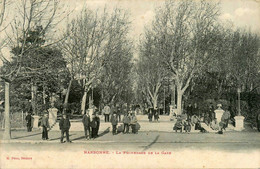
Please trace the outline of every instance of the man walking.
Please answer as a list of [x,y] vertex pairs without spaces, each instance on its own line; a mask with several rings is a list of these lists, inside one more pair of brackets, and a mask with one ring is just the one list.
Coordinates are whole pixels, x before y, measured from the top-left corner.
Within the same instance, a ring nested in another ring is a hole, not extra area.
[[59,123],[59,126],[61,131],[61,135],[60,142],[63,143],[64,133],[66,133],[66,140],[68,143],[72,143],[71,142],[69,138],[69,133],[70,125],[71,127],[70,121],[67,115],[65,114],[63,114],[63,116]]
[[90,138],[90,118],[88,110],[84,113],[84,115],[82,120],[83,124],[85,133],[85,137],[88,141]]
[[48,135],[48,130],[46,129],[50,128],[48,116],[48,114],[49,113],[45,112],[43,117],[42,118],[41,122],[42,130],[42,139],[45,140],[49,140]]

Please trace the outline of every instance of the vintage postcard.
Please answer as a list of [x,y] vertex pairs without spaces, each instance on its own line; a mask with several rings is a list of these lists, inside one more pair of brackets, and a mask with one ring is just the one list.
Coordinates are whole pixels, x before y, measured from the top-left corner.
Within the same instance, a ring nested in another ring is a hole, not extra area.
[[260,162],[260,0],[254,0],[0,0],[0,168],[70,168],[194,168],[260,168]]

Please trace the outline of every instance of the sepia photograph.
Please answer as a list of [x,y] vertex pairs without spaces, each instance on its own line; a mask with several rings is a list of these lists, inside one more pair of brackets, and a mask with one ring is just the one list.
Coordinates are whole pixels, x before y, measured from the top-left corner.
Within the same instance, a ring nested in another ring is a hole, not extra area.
[[96,169],[132,168],[144,169],[173,168],[260,168],[260,0],[0,0],[0,168],[5,169],[86,168]]

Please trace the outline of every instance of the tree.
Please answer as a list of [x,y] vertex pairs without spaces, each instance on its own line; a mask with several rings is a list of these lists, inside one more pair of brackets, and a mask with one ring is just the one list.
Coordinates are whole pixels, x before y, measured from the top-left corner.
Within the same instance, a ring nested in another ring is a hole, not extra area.
[[[109,59],[104,67],[101,78],[100,79],[100,85],[102,98],[102,102],[106,104],[118,102],[125,103],[127,102],[126,96],[127,97],[128,91],[130,94],[131,90],[131,83],[130,74],[132,70],[132,64],[131,62],[133,53],[132,52],[132,46],[130,42],[124,41],[123,42],[122,38],[117,38],[118,40],[116,44],[116,52],[112,55],[109,56]],[[123,32],[122,32],[120,36],[127,36],[127,34]]]
[[117,48],[121,48],[118,43],[123,38],[122,34],[127,31],[128,27],[127,14],[121,10],[115,9],[110,15],[105,9],[101,14],[99,11],[95,12],[88,9],[83,9],[80,15],[73,19],[69,25],[65,34],[67,37],[65,41],[62,46],[66,54],[71,74],[71,79],[76,78],[81,85],[84,89],[81,104],[81,113],[85,113],[87,94],[90,89],[97,81],[101,76],[102,70],[107,62],[113,55],[119,55]]
[[139,59],[137,64],[138,82],[138,88],[142,90],[139,92],[141,92],[145,98],[146,102],[151,106],[155,108],[157,107],[159,94],[164,78],[166,77],[167,69],[165,69],[164,65],[158,52],[157,51],[155,44],[154,38],[151,32],[147,31],[144,38],[141,42],[139,55]]
[[150,29],[151,35],[147,35],[154,37],[155,44],[157,52],[161,56],[164,63],[169,69],[171,78],[174,81],[177,88],[177,104],[178,114],[182,113],[182,97],[189,86],[192,79],[197,73],[201,72],[210,59],[214,56],[215,50],[215,36],[217,33],[217,18],[219,14],[218,5],[210,2],[202,1],[197,2],[193,1],[184,1],[178,2],[170,1],[166,1],[163,7],[159,8],[156,14],[155,19]]
[[[20,66],[21,67],[19,72],[14,80],[14,83],[19,84],[28,84],[31,89],[31,102],[32,106],[33,114],[38,114],[39,110],[37,110],[37,100],[41,100],[40,105],[42,104],[46,107],[46,99],[48,96],[51,97],[52,93],[57,93],[60,89],[60,83],[62,74],[66,74],[66,63],[63,58],[60,50],[56,49],[53,47],[47,46],[43,46],[45,43],[45,37],[43,33],[40,37],[40,33],[42,32],[42,27],[38,26],[35,30],[30,30],[27,38],[26,39],[26,44],[24,48],[25,50]],[[21,50],[21,46],[17,46],[12,49],[13,56],[12,63],[17,64],[18,61],[16,56],[20,54]],[[40,90],[41,94],[39,98],[37,98],[37,94]],[[27,50],[28,47],[31,50]]]
[[[1,52],[1,59],[6,66],[5,70],[2,73],[0,78],[5,79],[6,85],[5,89],[6,111],[5,115],[6,121],[5,120],[6,126],[5,131],[7,131],[6,138],[9,139],[11,138],[11,134],[9,119],[9,87],[10,83],[14,80],[21,69],[21,65],[24,54],[25,53],[26,39],[28,38],[29,32],[41,24],[43,27],[41,34],[45,33],[49,28],[53,26],[54,20],[57,13],[58,5],[58,1],[54,0],[31,0],[29,1],[25,0],[16,1],[17,6],[14,18],[8,27],[11,29],[5,29],[7,39],[8,47],[13,48],[16,46],[20,46],[20,52],[17,56],[17,61],[15,65],[12,60],[8,60],[7,56],[5,56]],[[1,12],[1,18],[3,15],[4,12]],[[28,47],[26,50],[31,50]],[[5,4],[5,1],[1,4]],[[6,7],[5,5],[2,6]],[[1,8],[4,9],[6,8]]]

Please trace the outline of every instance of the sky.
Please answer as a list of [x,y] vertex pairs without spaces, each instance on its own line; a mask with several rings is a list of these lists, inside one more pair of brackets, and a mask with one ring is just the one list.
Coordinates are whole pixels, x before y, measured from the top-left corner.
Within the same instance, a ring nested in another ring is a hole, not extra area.
[[[139,35],[143,33],[144,27],[145,25],[149,25],[154,17],[156,8],[164,3],[164,0],[61,0],[61,10],[73,11],[70,17],[72,18],[80,13],[81,9],[85,6],[93,10],[103,9],[105,6],[108,10],[112,10],[116,7],[121,8],[127,10],[130,14],[130,20],[132,21],[130,34],[137,42],[140,36]],[[234,28],[250,29],[253,32],[260,34],[260,0],[220,0],[220,6],[221,14],[219,18],[223,23],[229,23],[229,25],[233,25]],[[10,11],[10,7],[7,16],[11,18],[13,11]],[[8,53],[9,48],[1,49],[3,53]],[[60,27],[64,27],[65,25],[61,23]]]
[[[62,0],[77,12],[81,10],[84,5],[92,9],[97,9],[106,7],[112,10],[115,6],[128,10],[131,14],[132,26],[132,30],[135,37],[139,35],[143,32],[144,25],[148,24],[153,19],[156,7],[163,4],[164,0],[73,0],[73,2],[68,0]],[[232,22],[234,27],[237,27],[249,29],[253,32],[260,33],[260,0],[220,0],[221,7],[220,5],[221,12],[220,19],[224,22]]]

